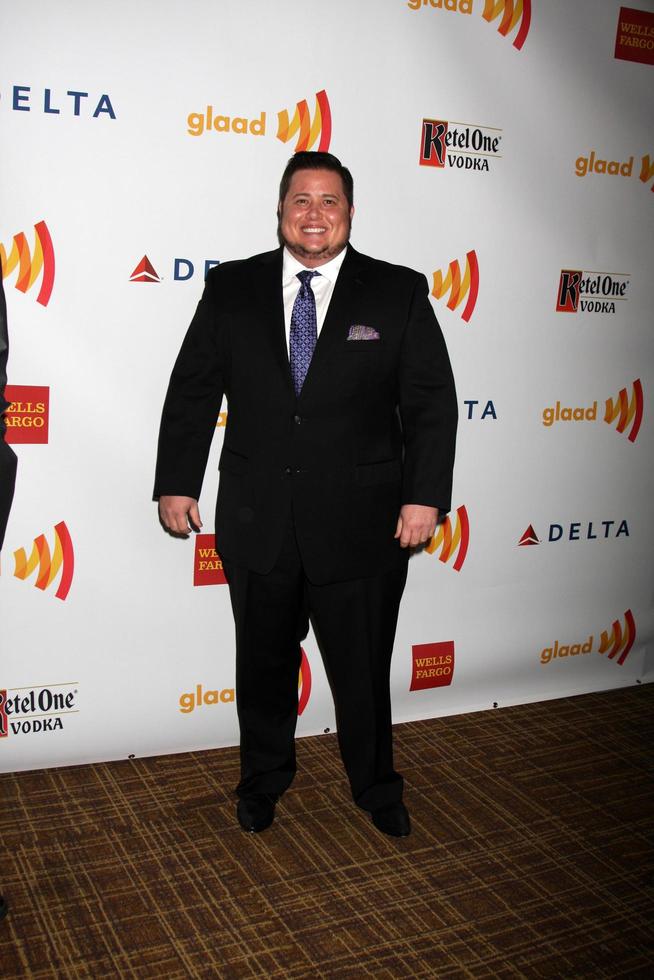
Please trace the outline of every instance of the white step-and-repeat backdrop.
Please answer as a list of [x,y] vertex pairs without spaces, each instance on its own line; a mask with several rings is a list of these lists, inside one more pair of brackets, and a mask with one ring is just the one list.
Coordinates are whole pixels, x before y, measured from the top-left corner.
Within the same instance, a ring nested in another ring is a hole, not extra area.
[[[36,1],[2,5],[0,14],[1,254],[11,340],[8,435],[19,456],[18,482],[1,567],[0,769],[12,770],[230,745],[237,741],[232,624],[228,593],[210,533],[227,405],[220,415],[201,501],[206,533],[185,542],[164,535],[150,500],[159,416],[170,370],[210,265],[275,247],[276,188],[286,160],[298,149],[331,149],[356,177],[353,242],[360,251],[419,269],[427,276],[457,378],[461,423],[452,513],[426,551],[412,557],[391,675],[396,722],[632,685],[653,679],[652,273],[654,196],[654,5],[640,0],[636,9],[608,0],[255,0]],[[310,633],[300,674],[300,735],[334,730],[334,714],[319,651]]]

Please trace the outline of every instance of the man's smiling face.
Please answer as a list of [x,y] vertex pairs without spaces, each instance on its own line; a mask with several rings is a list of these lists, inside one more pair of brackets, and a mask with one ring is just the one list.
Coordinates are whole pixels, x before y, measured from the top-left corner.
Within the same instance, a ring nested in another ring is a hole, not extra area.
[[306,266],[312,268],[324,264],[341,252],[348,242],[354,208],[349,207],[340,175],[332,170],[309,170],[297,170],[293,175],[285,199],[279,203],[279,229],[282,240],[291,253]]

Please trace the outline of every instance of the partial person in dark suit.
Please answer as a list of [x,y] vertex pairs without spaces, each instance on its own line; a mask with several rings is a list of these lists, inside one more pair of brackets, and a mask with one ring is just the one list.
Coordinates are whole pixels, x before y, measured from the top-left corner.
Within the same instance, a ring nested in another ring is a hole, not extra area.
[[[5,397],[5,387],[7,380],[6,370],[8,354],[8,335],[5,298],[2,280],[2,270],[0,267],[0,551],[2,547],[14,493],[17,464],[16,456],[13,450],[5,441],[6,425],[4,415],[9,404]],[[0,919],[4,918],[8,910],[7,901],[0,895]]]
[[332,154],[317,152],[292,156],[282,177],[278,207],[279,249],[213,268],[173,370],[162,416],[154,494],[163,526],[176,536],[202,527],[197,503],[223,393],[229,400],[216,511],[216,545],[227,573],[236,627],[236,690],[241,739],[241,776],[237,817],[244,830],[259,831],[273,823],[276,802],[294,778],[300,644],[312,621],[334,697],[340,749],[354,800],[387,835],[404,836],[410,832],[410,819],[402,800],[403,780],[393,767],[390,692],[390,661],[410,549],[427,541],[450,504],[457,410],[452,374],[444,341],[430,303],[424,275],[361,255],[348,244],[354,207],[352,174]]

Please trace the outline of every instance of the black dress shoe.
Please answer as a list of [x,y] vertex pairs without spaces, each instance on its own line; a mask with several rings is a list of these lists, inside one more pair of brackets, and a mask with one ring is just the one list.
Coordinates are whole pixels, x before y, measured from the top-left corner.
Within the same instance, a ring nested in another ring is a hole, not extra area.
[[411,827],[409,814],[403,803],[397,802],[371,812],[372,820],[376,828],[389,836],[400,837],[405,837],[409,835],[411,831]]
[[8,905],[5,899],[0,895],[0,920],[4,918],[8,911]]
[[237,816],[240,826],[249,833],[255,833],[263,831],[271,825],[274,819],[276,802],[278,797],[273,795],[258,794],[245,797],[240,799],[237,806]]

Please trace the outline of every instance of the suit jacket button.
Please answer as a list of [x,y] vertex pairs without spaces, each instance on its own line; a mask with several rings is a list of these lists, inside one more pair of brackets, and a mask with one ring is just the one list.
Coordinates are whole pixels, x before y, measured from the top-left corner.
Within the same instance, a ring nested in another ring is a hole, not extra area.
[[294,415],[293,420],[295,424],[301,424],[302,420],[302,418],[298,415]]
[[285,473],[287,476],[291,476],[293,472],[292,468],[290,467],[286,467],[285,472]]

